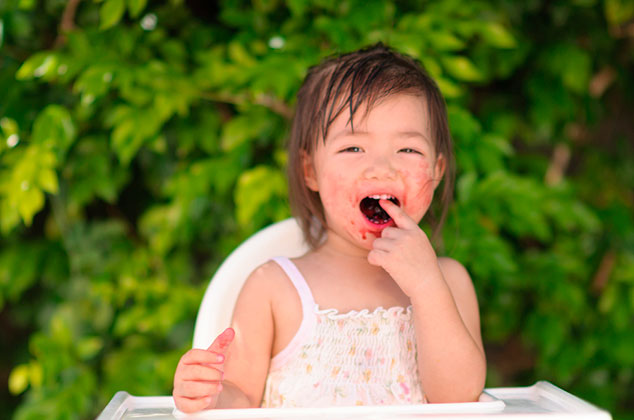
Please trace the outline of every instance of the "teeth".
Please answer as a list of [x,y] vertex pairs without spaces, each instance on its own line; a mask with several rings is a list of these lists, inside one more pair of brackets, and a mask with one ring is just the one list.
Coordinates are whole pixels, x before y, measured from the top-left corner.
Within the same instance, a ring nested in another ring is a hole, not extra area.
[[385,194],[380,195],[376,194],[378,195],[374,195],[370,196],[370,198],[378,200],[381,199],[388,200],[394,198],[393,196]]

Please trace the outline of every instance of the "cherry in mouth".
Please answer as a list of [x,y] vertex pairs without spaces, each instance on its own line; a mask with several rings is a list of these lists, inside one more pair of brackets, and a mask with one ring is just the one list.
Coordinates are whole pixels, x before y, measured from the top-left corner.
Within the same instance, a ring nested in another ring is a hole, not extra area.
[[[365,197],[360,204],[360,208],[362,212],[369,221],[373,223],[378,225],[382,225],[388,223],[391,219],[387,212],[379,205],[379,199],[374,198],[370,197]],[[399,202],[396,198],[392,197],[388,199],[394,203],[394,204],[399,205]]]

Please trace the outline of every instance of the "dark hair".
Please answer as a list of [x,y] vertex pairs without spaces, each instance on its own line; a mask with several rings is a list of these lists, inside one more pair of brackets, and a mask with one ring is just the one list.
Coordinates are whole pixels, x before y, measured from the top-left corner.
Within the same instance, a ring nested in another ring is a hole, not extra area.
[[437,237],[444,222],[453,193],[454,176],[453,149],[448,124],[445,102],[436,84],[419,62],[380,44],[342,55],[330,57],[318,65],[310,68],[297,95],[297,102],[288,147],[288,162],[289,196],[291,208],[301,227],[306,241],[314,249],[321,241],[327,228],[323,207],[318,193],[309,189],[305,183],[302,160],[302,155],[313,156],[319,138],[324,142],[330,126],[345,108],[349,109],[351,129],[353,117],[363,104],[366,115],[377,101],[396,94],[410,94],[422,97],[426,101],[436,154],[445,156],[446,164],[441,201],[441,214],[439,218],[435,217],[432,207],[429,212],[434,230],[433,238]]

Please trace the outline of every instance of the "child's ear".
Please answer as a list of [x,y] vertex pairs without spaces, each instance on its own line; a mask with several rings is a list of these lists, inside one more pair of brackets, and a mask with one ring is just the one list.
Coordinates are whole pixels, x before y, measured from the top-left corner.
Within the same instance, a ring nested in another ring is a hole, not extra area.
[[437,158],[436,163],[434,167],[434,189],[437,187],[442,180],[446,169],[446,160],[443,154],[439,154]]
[[305,183],[308,188],[313,191],[318,192],[318,185],[314,166],[312,157],[308,155],[307,151],[301,151],[301,159],[304,178]]

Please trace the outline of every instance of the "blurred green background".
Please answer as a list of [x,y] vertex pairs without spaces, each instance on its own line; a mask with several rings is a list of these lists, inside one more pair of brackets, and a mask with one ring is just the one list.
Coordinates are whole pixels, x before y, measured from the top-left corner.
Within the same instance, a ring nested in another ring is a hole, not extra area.
[[611,411],[618,420],[634,416],[634,0],[498,0],[464,1],[260,0],[194,1],[172,0],[1,0],[0,5],[0,415],[18,419],[93,419],[118,389],[138,395],[170,395],[173,373],[180,355],[190,347],[196,311],[209,278],[223,258],[246,237],[267,224],[288,217],[284,147],[297,89],[308,67],[324,57],[381,41],[421,60],[446,95],[458,166],[456,193],[439,252],[456,258],[467,266],[477,287],[489,365],[487,386],[525,386],[543,378]]

